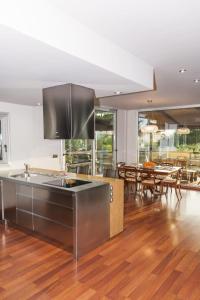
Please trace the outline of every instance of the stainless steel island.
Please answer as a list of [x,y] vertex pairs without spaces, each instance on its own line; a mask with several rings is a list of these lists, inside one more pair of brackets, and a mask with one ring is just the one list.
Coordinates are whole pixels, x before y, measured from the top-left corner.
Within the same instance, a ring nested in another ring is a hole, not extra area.
[[4,175],[0,175],[1,185],[1,196],[2,218],[9,226],[13,225],[25,230],[36,233],[40,236],[57,243],[72,253],[77,260],[80,257],[103,243],[109,239],[109,212],[110,190],[109,184],[100,182],[80,180],[83,184],[72,186],[65,184],[63,187],[62,184],[54,185],[53,183],[61,181],[65,183],[70,182],[68,178],[54,178],[47,176],[36,174],[31,177],[27,178],[9,174]]

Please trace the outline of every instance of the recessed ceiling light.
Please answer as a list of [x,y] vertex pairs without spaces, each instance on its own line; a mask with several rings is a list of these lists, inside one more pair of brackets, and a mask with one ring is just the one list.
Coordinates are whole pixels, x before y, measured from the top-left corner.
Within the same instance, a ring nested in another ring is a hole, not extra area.
[[200,83],[200,79],[194,79],[195,84],[196,83]]
[[179,71],[179,73],[185,73],[187,70],[185,68],[181,68]]
[[152,103],[153,102],[152,99],[147,99],[147,103]]
[[121,91],[117,91],[113,93],[117,95],[119,95],[123,93]]

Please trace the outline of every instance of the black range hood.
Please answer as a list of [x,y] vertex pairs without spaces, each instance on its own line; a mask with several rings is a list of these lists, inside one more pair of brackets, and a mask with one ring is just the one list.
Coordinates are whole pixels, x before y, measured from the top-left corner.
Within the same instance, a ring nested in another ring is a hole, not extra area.
[[88,88],[81,86],[73,84],[64,84],[66,85],[61,85],[47,88],[43,89],[43,106],[44,128],[44,139],[94,139],[94,105],[95,93],[93,89]]

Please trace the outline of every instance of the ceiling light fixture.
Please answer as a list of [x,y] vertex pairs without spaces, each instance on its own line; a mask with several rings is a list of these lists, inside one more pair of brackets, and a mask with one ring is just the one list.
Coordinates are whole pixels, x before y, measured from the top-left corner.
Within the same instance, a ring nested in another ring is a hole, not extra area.
[[200,83],[200,79],[194,79],[194,83]]
[[184,73],[187,71],[185,68],[181,68],[179,71],[179,73],[183,74]]
[[123,93],[121,91],[117,91],[113,93],[117,95],[119,95]]
[[146,125],[142,127],[141,128],[141,132],[144,133],[156,133],[158,130],[158,126],[156,125]]
[[185,135],[190,134],[190,129],[187,127],[181,127],[177,129],[176,133],[180,135]]

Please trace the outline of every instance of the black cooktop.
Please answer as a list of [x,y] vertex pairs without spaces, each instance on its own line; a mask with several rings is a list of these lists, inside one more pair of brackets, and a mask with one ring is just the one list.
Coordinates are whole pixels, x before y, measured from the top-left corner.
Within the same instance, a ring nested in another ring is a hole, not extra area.
[[52,181],[46,182],[44,183],[49,185],[56,186],[66,188],[71,188],[91,183],[92,182],[86,181],[73,179],[65,178],[60,178],[62,179],[57,179]]

